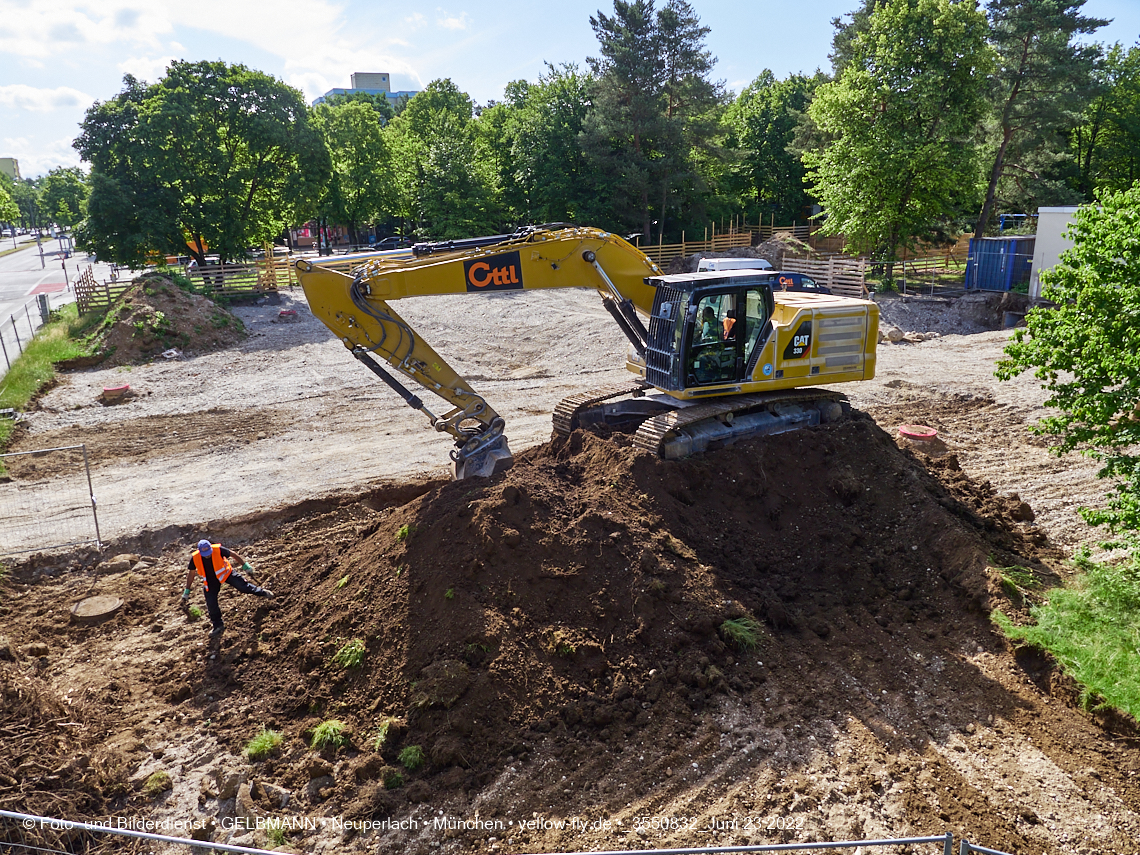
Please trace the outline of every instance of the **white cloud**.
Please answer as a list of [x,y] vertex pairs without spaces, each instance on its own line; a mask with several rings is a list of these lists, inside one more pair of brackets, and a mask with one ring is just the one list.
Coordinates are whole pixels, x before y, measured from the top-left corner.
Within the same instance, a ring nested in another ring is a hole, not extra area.
[[145,45],[157,48],[157,35],[171,31],[170,18],[151,6],[141,10],[95,6],[80,0],[60,0],[54,3],[43,0],[28,0],[28,2],[2,4],[4,25],[0,30],[0,53],[36,60],[40,60],[75,50],[78,45]]
[[466,13],[462,13],[458,16],[450,15],[442,9],[437,10],[440,17],[437,18],[437,24],[444,29],[453,30],[465,30],[468,25],[468,18]]
[[45,143],[38,139],[30,139],[26,137],[0,138],[0,150],[4,151],[6,156],[16,157],[19,163],[21,175],[26,178],[30,178],[47,173],[51,169],[58,167],[81,166],[81,158],[72,146],[72,138],[64,138]]
[[37,112],[49,112],[62,109],[86,108],[94,101],[93,97],[71,87],[57,87],[53,89],[38,88],[24,84],[0,86],[0,106]]
[[144,57],[140,56],[126,59],[117,64],[117,69],[124,74],[130,74],[142,81],[154,83],[164,76],[167,67],[177,58],[173,56],[153,57]]

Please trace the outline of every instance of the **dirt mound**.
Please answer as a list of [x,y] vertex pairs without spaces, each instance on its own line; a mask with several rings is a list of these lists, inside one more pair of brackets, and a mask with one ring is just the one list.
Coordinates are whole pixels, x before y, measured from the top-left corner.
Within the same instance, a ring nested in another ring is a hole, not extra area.
[[[138,277],[107,312],[92,349],[104,355],[99,367],[135,364],[150,360],[167,351],[175,350],[184,355],[195,355],[224,349],[246,339],[245,327],[239,319],[207,298],[181,289],[170,278],[158,273],[149,273]],[[87,363],[72,367],[86,367]]]
[[[276,602],[226,594],[227,632],[220,647],[204,644],[204,626],[174,614],[189,547],[203,532],[170,531],[157,570],[140,571],[132,554],[100,572],[98,588],[128,601],[121,614],[97,628],[69,626],[57,607],[89,591],[90,578],[35,557],[12,572],[9,632],[50,647],[46,661],[24,651],[4,677],[39,681],[41,719],[82,721],[84,745],[107,745],[111,755],[59,740],[61,752],[91,751],[93,766],[125,757],[75,810],[95,816],[95,804],[219,822],[230,812],[275,815],[285,787],[289,814],[369,819],[451,816],[502,819],[508,851],[636,848],[647,843],[696,846],[939,833],[949,829],[1006,851],[1123,851],[1140,830],[1140,755],[1070,707],[1075,696],[1044,660],[1011,656],[989,622],[989,609],[1003,600],[1000,569],[1017,565],[1045,578],[1058,557],[1026,519],[1024,502],[967,479],[951,452],[932,459],[901,448],[869,419],[858,415],[846,422],[745,443],[681,462],[662,462],[632,448],[626,437],[583,434],[532,449],[499,479],[416,485],[290,512],[210,524],[219,538],[254,558],[258,578],[279,593]],[[499,831],[432,830],[378,835],[366,847],[378,851],[475,851]],[[279,752],[253,764],[239,757],[244,744],[264,725],[286,734]],[[349,744],[315,753],[308,747],[316,725],[331,718],[345,722]],[[506,826],[506,820],[556,816],[614,821],[604,829]],[[152,802],[143,785],[156,770],[170,771],[174,791]],[[6,734],[27,717],[0,682],[6,704],[0,727]],[[1098,826],[1093,848],[1079,848],[1091,816],[1112,812],[1114,827]],[[0,794],[21,781],[22,754],[1,767]],[[220,795],[220,780],[244,777],[235,802]],[[319,851],[324,844],[305,835],[297,851]],[[65,786],[88,786],[76,771]]]
[[968,335],[1002,328],[1007,316],[1013,321],[1020,321],[1028,308],[1028,299],[1024,294],[972,291],[961,296],[949,298],[902,295],[890,292],[875,294],[875,301],[880,307],[880,329],[886,330],[893,326],[904,332]]
[[[525,453],[501,480],[448,483],[369,522],[367,515],[318,540],[296,529],[281,538],[276,588],[288,591],[288,608],[261,627],[270,655],[222,657],[239,683],[263,689],[239,721],[273,720],[305,735],[325,716],[349,720],[362,763],[384,718],[398,722],[382,753],[390,764],[408,744],[423,747],[433,788],[484,786],[504,765],[525,759],[545,733],[616,748],[636,732],[648,740],[684,735],[721,695],[737,696],[771,680],[807,718],[829,707],[799,671],[833,660],[864,662],[897,692],[908,678],[880,662],[899,645],[946,657],[951,628],[987,622],[990,563],[1033,563],[1038,549],[1005,517],[1001,499],[961,478],[951,456],[936,465],[948,474],[949,490],[865,417],[842,424],[774,437],[675,463],[655,460],[620,437],[605,439],[581,433]],[[352,669],[336,664],[335,654],[352,638],[365,642],[364,664]],[[289,786],[301,788],[309,780],[303,761],[269,770]],[[357,777],[321,797],[355,805]],[[630,783],[637,790],[663,774],[663,766]],[[758,618],[753,639],[732,631]],[[982,518],[971,508],[975,500],[996,516]]]

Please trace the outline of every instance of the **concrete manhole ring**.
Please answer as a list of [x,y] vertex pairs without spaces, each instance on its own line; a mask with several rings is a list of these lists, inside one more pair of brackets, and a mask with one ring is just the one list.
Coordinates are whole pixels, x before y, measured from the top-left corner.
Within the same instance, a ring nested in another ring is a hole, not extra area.
[[108,595],[98,595],[83,599],[73,605],[71,609],[72,619],[77,623],[88,625],[98,624],[113,617],[121,608],[125,602],[120,598]]

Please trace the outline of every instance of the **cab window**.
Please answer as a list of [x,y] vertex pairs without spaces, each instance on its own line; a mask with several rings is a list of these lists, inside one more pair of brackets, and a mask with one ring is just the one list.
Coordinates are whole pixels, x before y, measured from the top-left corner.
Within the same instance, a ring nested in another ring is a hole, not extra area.
[[738,347],[735,332],[737,293],[726,293],[706,295],[698,301],[687,367],[690,385],[701,385],[734,381],[736,377]]

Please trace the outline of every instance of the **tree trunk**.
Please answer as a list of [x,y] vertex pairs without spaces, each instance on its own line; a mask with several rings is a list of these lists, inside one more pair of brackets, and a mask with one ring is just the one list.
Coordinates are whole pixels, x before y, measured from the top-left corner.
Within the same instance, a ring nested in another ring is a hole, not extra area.
[[998,151],[991,173],[986,195],[983,206],[974,230],[974,236],[978,238],[982,237],[993,213],[997,187],[1004,169],[1005,154],[1013,134],[1013,130],[1007,126],[1003,128],[1003,139]]

